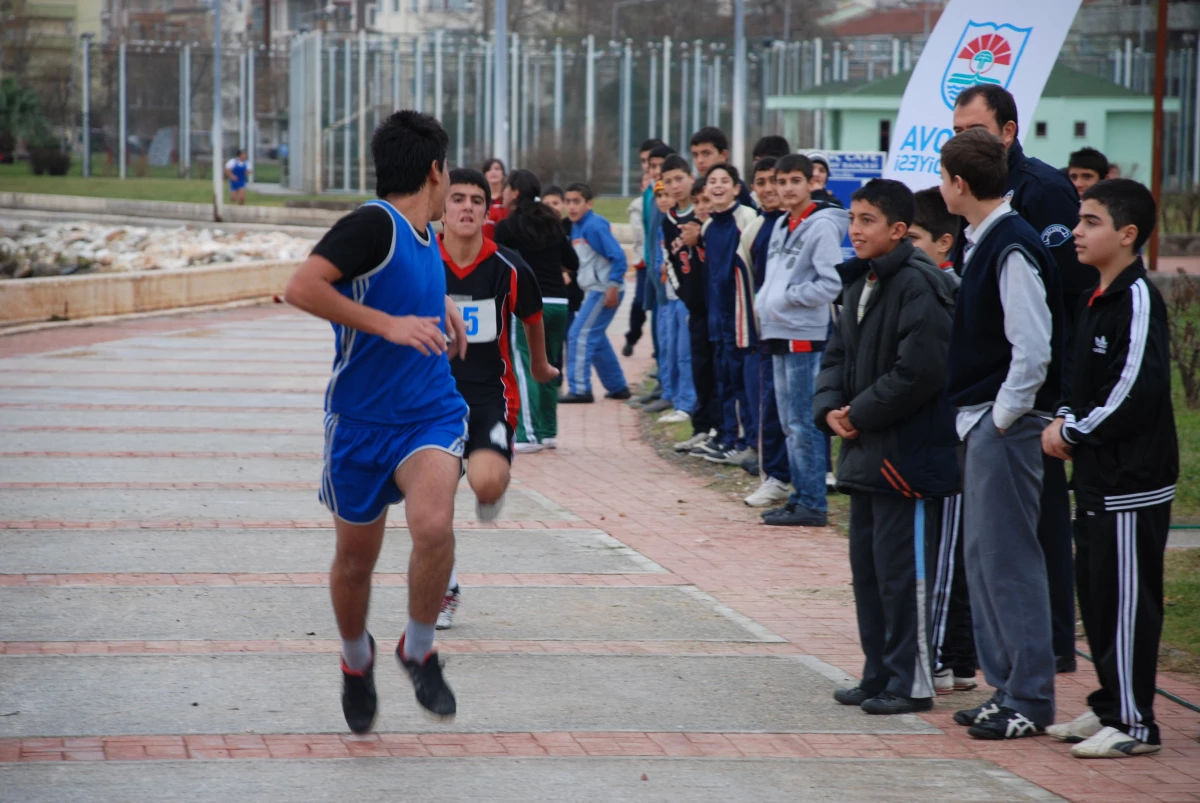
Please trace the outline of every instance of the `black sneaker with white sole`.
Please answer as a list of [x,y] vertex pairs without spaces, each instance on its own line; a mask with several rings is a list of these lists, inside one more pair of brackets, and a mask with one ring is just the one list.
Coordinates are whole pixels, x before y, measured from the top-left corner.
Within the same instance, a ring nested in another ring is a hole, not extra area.
[[371,731],[377,712],[377,696],[373,676],[376,651],[374,638],[369,636],[372,660],[366,670],[356,672],[348,668],[343,658],[341,666],[343,677],[342,708],[347,724],[352,733],[361,734]]
[[724,455],[727,451],[715,438],[711,438],[691,450],[689,454],[695,457],[706,458],[713,456]]
[[984,718],[977,719],[975,723],[968,728],[968,734],[974,738],[986,740],[1007,740],[1042,735],[1046,731],[1016,710],[1001,705],[997,711]]
[[953,715],[954,722],[960,726],[969,727],[974,724],[981,718],[986,719],[994,715],[999,712],[1001,708],[994,697],[979,706],[973,708],[958,710]]
[[404,639],[402,636],[396,650],[396,656],[403,669],[407,672],[413,684],[416,698],[420,705],[435,716],[445,719],[452,719],[456,713],[456,701],[455,696],[443,677],[441,665],[436,651],[430,651],[421,662],[405,658],[403,650]]

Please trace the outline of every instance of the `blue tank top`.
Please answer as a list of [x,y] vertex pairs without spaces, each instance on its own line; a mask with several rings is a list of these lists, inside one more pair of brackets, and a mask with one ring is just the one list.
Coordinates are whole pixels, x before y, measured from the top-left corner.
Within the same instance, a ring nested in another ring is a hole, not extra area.
[[[447,355],[424,356],[413,347],[396,345],[380,337],[335,324],[336,351],[331,378],[326,392],[325,411],[359,421],[390,425],[405,425],[467,415],[467,405],[457,390]],[[385,260],[376,268],[352,280],[334,283],[334,288],[352,300],[396,317],[412,315],[438,318],[441,329],[445,331],[446,274],[431,225],[421,234],[391,204],[378,199],[367,203],[387,210],[393,227],[391,248]]]

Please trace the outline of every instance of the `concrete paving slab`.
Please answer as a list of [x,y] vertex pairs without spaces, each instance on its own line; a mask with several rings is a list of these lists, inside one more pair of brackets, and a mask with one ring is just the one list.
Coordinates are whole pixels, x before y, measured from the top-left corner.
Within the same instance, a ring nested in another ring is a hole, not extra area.
[[232,355],[245,354],[249,346],[256,354],[260,349],[281,352],[312,352],[320,350],[334,351],[334,337],[331,330],[327,339],[291,336],[286,332],[268,333],[266,338],[259,339],[252,335],[241,337],[224,333],[218,328],[203,328],[194,330],[186,330],[173,333],[142,336],[120,340],[120,348],[162,352],[221,349]]
[[289,390],[301,393],[323,392],[329,377],[308,373],[298,376],[281,373],[269,373],[256,376],[243,374],[184,375],[165,373],[116,373],[78,371],[70,373],[27,373],[7,372],[0,379],[6,389],[22,387],[57,388],[72,388],[88,395],[94,388],[109,389],[115,387],[145,389],[167,389],[202,386],[211,391],[230,390]]
[[187,348],[175,347],[132,346],[125,340],[56,352],[66,358],[79,358],[98,359],[135,366],[150,361],[169,363],[176,365],[186,364],[191,360],[211,361],[216,360],[233,361],[243,359],[248,364],[288,365],[303,365],[307,371],[315,366],[331,366],[333,356],[332,337],[328,348],[313,348],[303,351],[290,350],[282,351],[274,349],[265,343],[256,343],[252,353],[247,353],[247,341],[243,341],[237,348],[214,348],[201,341]]
[[[337,637],[327,586],[231,586],[86,587],[0,587],[0,641],[163,640],[263,640]],[[757,635],[704,599],[681,587],[546,587],[482,586],[465,590],[454,628],[442,637],[451,639],[534,640],[758,641]],[[373,588],[370,627],[379,637],[402,633],[407,622],[407,587],[388,586]]]
[[[3,451],[14,452],[178,452],[273,453],[323,453],[324,437],[319,420],[314,416],[306,416],[305,426],[309,434],[270,434],[255,432],[206,432],[184,433],[144,432],[85,432],[73,431],[51,432],[1,432],[0,437]],[[217,475],[214,468],[205,481],[231,481],[228,476]],[[255,423],[271,427],[278,426],[275,421],[258,419]],[[0,411],[0,423],[7,420],[9,411]],[[34,481],[17,475],[11,481]],[[131,426],[154,426],[140,422]],[[312,472],[308,471],[304,479],[312,479]]]
[[[22,457],[0,458],[0,482],[54,482],[58,483],[93,482],[235,483],[300,482],[319,483],[322,469],[321,461],[314,459],[247,458],[127,457]],[[142,450],[175,451],[164,447],[156,436],[142,437],[140,446],[135,439],[127,439],[127,446],[120,451],[137,451]],[[217,443],[202,437],[195,438],[193,448],[199,451],[226,451]],[[303,452],[320,453],[323,447],[319,440],[315,445],[311,443]]]
[[[4,518],[18,521],[71,520],[71,516],[97,521],[151,520],[164,521],[211,519],[239,521],[285,520],[322,521],[330,519],[329,511],[319,502],[316,490],[136,490],[12,489],[0,491],[0,511]],[[532,490],[509,488],[502,516],[508,521],[579,520],[575,517]],[[460,520],[475,520],[474,496],[461,490],[456,498],[455,517]],[[403,522],[403,509],[393,508],[389,516],[392,521]],[[313,479],[319,481],[319,463],[313,460]]]
[[[69,374],[83,372],[96,372],[116,377],[137,375],[144,371],[144,366],[120,364],[97,354],[93,356],[29,356],[0,359],[0,378],[6,385],[8,376],[24,371],[45,374]],[[236,361],[224,360],[189,360],[185,362],[157,362],[154,367],[155,375],[187,375],[199,372],[210,372],[215,375],[255,375],[253,368]],[[315,376],[329,378],[329,367],[323,364],[315,364],[309,367],[295,366],[270,370],[265,366],[258,366],[271,373],[287,374],[293,376]]]
[[[323,435],[324,412],[318,407],[311,409],[235,412],[178,411],[81,409],[32,406],[20,408],[0,408],[0,425],[12,427],[110,427],[115,429],[146,427],[218,428],[236,429],[249,428],[302,429]],[[5,444],[11,433],[4,433],[0,436]]]
[[150,763],[44,763],[0,766],[0,782],[14,803],[39,803],[69,799],[87,800],[91,803],[156,803],[160,801],[235,800],[250,803],[288,801],[343,803],[352,787],[354,799],[440,802],[489,801],[496,803],[582,801],[609,801],[616,803],[728,803],[732,800],[762,803],[831,803],[871,801],[875,803],[1008,803],[1062,799],[987,762],[954,760],[807,759],[801,760],[622,758],[489,758],[411,759],[362,758],[337,760],[218,761],[158,761]]
[[[236,572],[327,572],[334,550],[333,526],[319,530],[144,530],[32,531],[0,530],[0,574],[159,572],[231,573]],[[661,571],[652,562],[598,530],[461,530],[456,533],[456,560],[461,573],[595,573],[630,574]],[[376,569],[380,572],[407,572],[410,546],[407,529],[389,529]]]
[[[323,393],[299,393],[293,392],[261,393],[222,391],[108,390],[91,390],[84,392],[77,388],[24,388],[0,387],[0,403],[39,403],[151,405],[186,405],[228,407],[282,407],[315,410],[323,409]],[[203,387],[205,377],[196,377],[195,387]]]
[[[381,704],[377,730],[407,732],[631,731],[715,732],[892,733],[928,734],[940,732],[915,715],[875,717],[831,701],[837,683],[824,673],[831,668],[813,658],[774,656],[602,656],[465,654],[446,657],[446,677],[457,695],[459,712],[453,723],[434,723],[420,713],[409,681],[388,657],[375,674]],[[337,655],[226,654],[174,656],[0,656],[0,712],[21,712],[0,718],[0,737],[229,733],[319,733],[344,731]]]
[[1168,544],[1168,548],[1200,548],[1200,528],[1187,530],[1173,530],[1169,533]]

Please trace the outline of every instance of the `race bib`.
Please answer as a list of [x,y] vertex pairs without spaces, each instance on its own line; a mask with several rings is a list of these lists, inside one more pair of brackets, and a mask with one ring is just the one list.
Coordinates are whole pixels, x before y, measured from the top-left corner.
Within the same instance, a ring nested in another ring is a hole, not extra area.
[[478,299],[474,300],[455,300],[463,317],[466,328],[468,343],[483,343],[492,342],[497,339],[497,316],[495,299]]

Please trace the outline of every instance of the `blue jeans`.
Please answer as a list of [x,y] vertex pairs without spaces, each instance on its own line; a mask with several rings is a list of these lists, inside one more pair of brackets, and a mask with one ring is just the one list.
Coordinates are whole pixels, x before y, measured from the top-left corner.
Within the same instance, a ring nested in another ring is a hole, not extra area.
[[797,503],[815,511],[823,512],[827,510],[826,487],[825,483],[826,445],[825,437],[814,425],[813,401],[815,381],[820,369],[823,352],[776,354],[772,356],[777,406],[787,445],[789,468],[794,489],[790,503]]
[[567,370],[569,391],[574,394],[591,393],[591,373],[594,366],[602,384],[608,392],[617,392],[627,387],[627,383],[606,331],[617,311],[617,307],[607,308],[604,303],[605,290],[588,291],[568,333],[567,344]]
[[666,305],[658,310],[661,327],[659,331],[661,351],[659,361],[659,378],[664,390],[664,398],[672,402],[675,409],[691,414],[696,409],[697,399],[692,373],[691,347],[687,308],[681,300],[667,300]]
[[790,482],[790,472],[787,449],[776,401],[773,363],[769,350],[761,344],[747,352],[744,363],[744,377],[750,409],[755,412],[757,446],[761,473],[783,482]]

